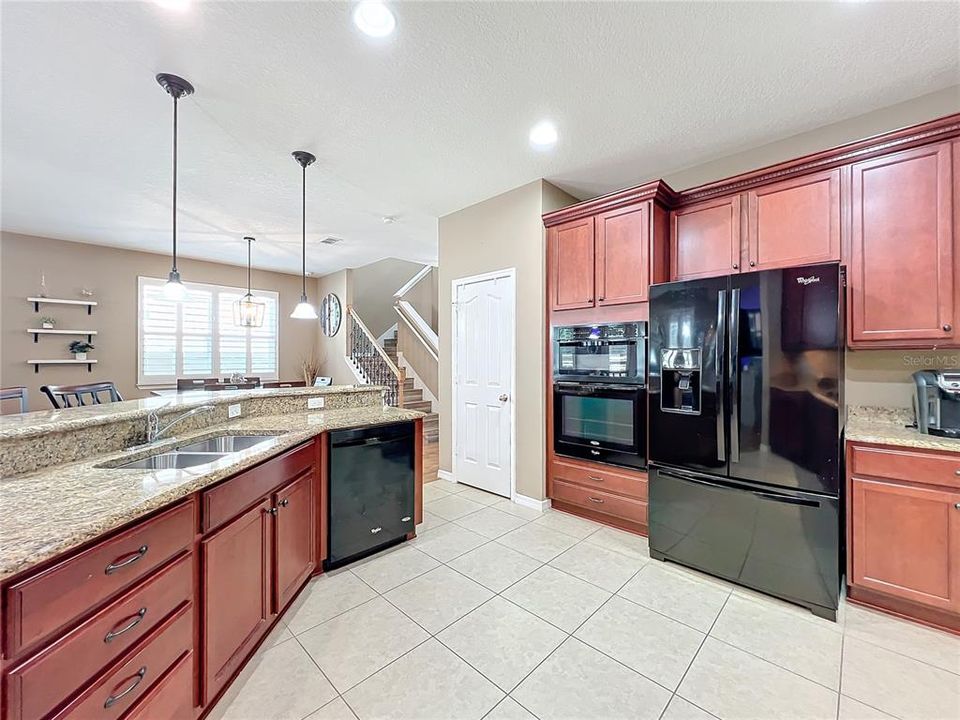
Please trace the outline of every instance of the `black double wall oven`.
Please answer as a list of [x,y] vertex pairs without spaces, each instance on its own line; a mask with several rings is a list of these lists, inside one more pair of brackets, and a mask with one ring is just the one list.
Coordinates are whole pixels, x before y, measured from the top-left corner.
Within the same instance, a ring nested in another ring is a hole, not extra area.
[[646,467],[646,322],[578,326],[558,326],[553,328],[553,348],[554,452],[561,455],[641,469]]

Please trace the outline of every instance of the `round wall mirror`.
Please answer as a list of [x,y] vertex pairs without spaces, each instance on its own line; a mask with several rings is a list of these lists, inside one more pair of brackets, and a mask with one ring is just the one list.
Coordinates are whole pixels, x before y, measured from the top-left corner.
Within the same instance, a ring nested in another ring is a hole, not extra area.
[[332,337],[336,335],[339,330],[341,324],[342,314],[341,304],[339,299],[335,293],[329,293],[321,300],[320,316],[320,320],[323,333],[327,336]]

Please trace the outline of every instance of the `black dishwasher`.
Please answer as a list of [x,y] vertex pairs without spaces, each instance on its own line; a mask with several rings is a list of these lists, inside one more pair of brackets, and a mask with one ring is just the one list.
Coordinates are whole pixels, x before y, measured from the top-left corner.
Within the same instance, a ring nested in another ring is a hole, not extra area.
[[414,531],[415,455],[415,429],[413,421],[393,424],[329,432],[328,437],[329,446],[328,535],[328,556],[324,563],[326,569],[337,567],[404,539],[407,534]]

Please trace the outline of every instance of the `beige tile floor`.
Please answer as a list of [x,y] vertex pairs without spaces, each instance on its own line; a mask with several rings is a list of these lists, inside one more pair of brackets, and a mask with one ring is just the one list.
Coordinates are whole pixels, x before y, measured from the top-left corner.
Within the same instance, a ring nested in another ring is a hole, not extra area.
[[338,720],[388,718],[419,720],[507,720],[537,718],[664,720],[880,720],[957,720],[960,716],[960,638],[846,604],[836,625],[803,610],[674,565],[650,560],[645,539],[558,512],[538,512],[459,485],[439,480],[426,486],[425,522],[416,540],[312,581],[209,717],[215,720]]

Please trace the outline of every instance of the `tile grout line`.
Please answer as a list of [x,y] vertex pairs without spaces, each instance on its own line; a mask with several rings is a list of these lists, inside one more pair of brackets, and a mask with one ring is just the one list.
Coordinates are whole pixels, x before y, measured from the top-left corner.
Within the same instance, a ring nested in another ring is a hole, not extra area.
[[[661,713],[660,718],[661,718],[670,704],[676,696],[683,682],[699,655],[706,641],[709,637],[726,606],[733,593],[732,589],[725,598],[724,602],[703,638],[697,650],[691,658],[683,674],[678,682],[676,687],[672,692],[671,697]],[[680,696],[684,700],[693,704],[692,702]]]

